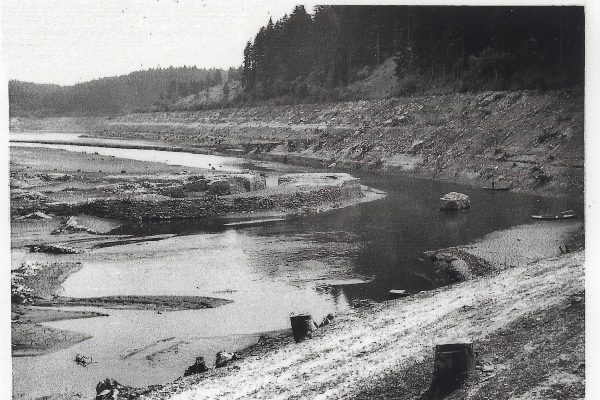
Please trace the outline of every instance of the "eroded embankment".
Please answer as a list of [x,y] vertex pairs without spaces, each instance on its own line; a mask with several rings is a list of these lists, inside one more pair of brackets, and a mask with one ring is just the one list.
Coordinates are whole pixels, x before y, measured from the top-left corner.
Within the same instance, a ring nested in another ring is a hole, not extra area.
[[[500,390],[492,384],[485,383],[489,375],[476,372],[470,384],[475,387],[499,394],[499,398],[513,398],[542,387],[550,377],[562,374],[583,359],[582,337],[584,330],[582,315],[583,308],[570,306],[579,302],[584,288],[584,251],[579,251],[533,262],[521,262],[529,257],[524,253],[515,266],[498,266],[492,275],[480,277],[451,286],[401,299],[356,309],[336,317],[334,324],[326,326],[315,333],[312,339],[298,344],[289,343],[273,347],[264,354],[257,349],[233,366],[182,379],[144,394],[143,398],[159,399],[264,398],[273,399],[304,398],[388,398],[411,399],[419,396],[429,385],[433,365],[430,363],[434,344],[471,340],[482,358],[477,360],[477,371],[492,368],[500,381],[515,383]],[[559,381],[558,393],[582,393],[584,379],[582,371],[570,372],[568,383]],[[527,349],[530,358],[538,361],[531,368],[514,352],[501,347],[505,335],[510,335],[515,344]],[[507,238],[527,240],[532,234],[550,234],[538,225],[517,234],[513,231],[503,232]],[[558,315],[564,320],[573,321],[569,333],[575,339],[564,343],[564,330],[554,324],[552,317]],[[541,333],[543,340],[531,334],[536,329],[530,321],[540,321],[550,329]],[[510,365],[519,365],[531,372],[529,379],[515,379],[524,370],[512,370]],[[579,223],[574,223],[568,232],[579,229]],[[563,232],[557,240],[563,241],[568,239]],[[560,363],[560,356],[568,360]],[[545,356],[548,364],[541,363]],[[423,372],[416,376],[414,370]]]
[[[250,157],[310,166],[374,171],[387,173],[406,172],[425,177],[458,181],[485,187],[493,181],[510,186],[516,190],[580,195],[583,190],[584,139],[583,130],[583,95],[580,91],[543,91],[524,91],[471,93],[405,97],[382,100],[368,100],[336,103],[240,108],[195,112],[132,114],[112,119],[79,122],[83,131],[97,137],[142,139]],[[12,131],[35,129],[45,124],[41,120],[12,119]],[[48,124],[60,126],[61,119],[51,119]],[[72,129],[73,120],[64,120],[67,128]]]

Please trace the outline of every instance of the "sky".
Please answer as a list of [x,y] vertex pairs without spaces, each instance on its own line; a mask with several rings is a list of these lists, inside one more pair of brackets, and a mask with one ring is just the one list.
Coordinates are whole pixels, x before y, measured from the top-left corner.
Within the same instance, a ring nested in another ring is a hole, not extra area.
[[[133,71],[157,67],[186,66],[227,68],[241,65],[244,46],[271,17],[274,21],[291,12],[298,1],[229,0],[2,0],[0,5],[2,32],[1,56],[7,78],[40,83],[52,83],[67,85],[107,76],[123,75]],[[316,3],[302,2],[310,13]]]

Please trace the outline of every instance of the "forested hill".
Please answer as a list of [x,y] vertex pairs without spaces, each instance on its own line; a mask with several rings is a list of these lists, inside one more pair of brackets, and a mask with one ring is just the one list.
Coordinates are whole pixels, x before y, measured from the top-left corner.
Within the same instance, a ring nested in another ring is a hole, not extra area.
[[440,87],[450,90],[467,91],[517,89],[540,89],[573,85],[583,82],[584,58],[584,7],[489,7],[373,6],[318,6],[310,16],[302,6],[297,6],[290,15],[261,28],[252,42],[248,42],[244,52],[243,81],[246,97],[260,99],[284,96],[328,99],[342,92],[340,88],[364,77],[370,69],[392,56],[396,61],[396,75],[400,80],[398,95]]
[[171,104],[184,97],[199,94],[229,79],[240,79],[241,70],[232,68],[227,71],[216,69],[201,69],[194,67],[185,67],[175,68],[171,67],[163,69],[160,68],[134,72],[123,76],[103,78],[70,86],[48,85],[17,81],[9,81],[9,106],[11,116],[26,115],[104,115],[122,112],[141,110],[164,109],[165,104]]
[[303,6],[296,6],[290,15],[274,22],[270,20],[245,47],[242,66],[228,71],[190,67],[145,70],[118,77],[105,78],[66,87],[9,81],[10,115],[102,115],[135,111],[196,110],[209,107],[254,105],[266,100],[278,104],[385,97],[418,93],[439,93],[494,90],[562,88],[583,85],[585,32],[583,7],[357,6],[317,6],[310,15]]

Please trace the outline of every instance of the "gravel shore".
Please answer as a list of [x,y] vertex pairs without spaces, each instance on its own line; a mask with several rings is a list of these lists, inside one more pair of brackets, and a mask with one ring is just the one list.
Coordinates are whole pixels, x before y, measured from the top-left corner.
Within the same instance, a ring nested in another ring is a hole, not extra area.
[[[434,344],[462,341],[473,341],[477,352],[482,350],[483,359],[476,360],[478,364],[492,362],[499,378],[512,383],[499,398],[511,398],[520,394],[531,393],[549,377],[562,374],[561,363],[552,361],[536,375],[536,379],[519,381],[516,377],[520,374],[515,357],[509,360],[509,368],[502,367],[493,358],[493,354],[506,352],[499,338],[509,334],[516,343],[529,349],[529,354],[520,363],[535,359],[539,367],[541,356],[552,350],[551,360],[568,357],[567,369],[584,358],[581,338],[584,330],[581,307],[569,308],[584,291],[584,253],[582,249],[555,257],[555,241],[568,241],[581,227],[581,222],[575,221],[558,226],[553,223],[527,225],[499,232],[477,243],[480,248],[502,239],[510,242],[517,232],[525,233],[520,241],[529,241],[531,246],[505,248],[519,260],[526,260],[530,255],[526,249],[535,247],[542,252],[540,260],[529,262],[521,261],[512,266],[498,265],[497,256],[488,260],[498,266],[495,273],[436,290],[422,293],[406,298],[355,309],[336,318],[334,323],[319,330],[311,340],[296,344],[284,335],[266,344],[262,353],[259,345],[243,360],[230,367],[179,380],[141,396],[147,399],[171,399],[314,398],[390,398],[407,399],[414,398],[427,389],[433,366],[431,360]],[[584,384],[584,375],[580,373],[569,375],[568,383],[558,379],[555,384],[566,386],[559,393],[580,393]],[[576,340],[564,342],[564,333],[550,317],[557,313],[573,323],[569,327]],[[548,323],[548,335],[541,342],[526,326],[531,319]],[[428,373],[416,377],[411,371],[419,369]],[[487,378],[479,374],[473,374],[475,380]],[[572,317],[563,313],[575,313]]]

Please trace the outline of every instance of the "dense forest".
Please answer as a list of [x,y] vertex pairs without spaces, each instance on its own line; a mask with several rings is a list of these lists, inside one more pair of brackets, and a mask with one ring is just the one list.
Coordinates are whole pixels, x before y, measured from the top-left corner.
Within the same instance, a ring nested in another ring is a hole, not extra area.
[[[71,86],[43,85],[14,81],[9,82],[10,115],[36,115],[110,114],[122,112],[184,109],[191,110],[207,107],[250,105],[267,100],[281,102],[327,101],[360,97],[362,92],[352,92],[346,89],[371,75],[382,86],[396,85],[393,92],[387,91],[385,95],[409,95],[414,93],[522,89],[546,89],[584,84],[584,7],[360,6],[317,6],[310,15],[303,6],[296,6],[292,13],[274,22],[270,19],[245,46],[242,66],[227,71],[192,67],[152,69],[118,77],[104,78]],[[391,65],[390,73],[381,77],[372,74],[381,65]],[[205,101],[199,98],[203,91]]]
[[157,109],[164,109],[164,104],[172,104],[180,98],[200,93],[216,85],[220,85],[228,79],[241,79],[241,68],[231,68],[227,71],[216,69],[200,69],[196,67],[171,67],[138,71],[118,77],[103,78],[70,86],[46,85],[15,81],[9,81],[9,102],[11,115],[30,115],[34,113],[39,116],[48,115],[103,115],[121,112]]
[[271,20],[261,28],[252,42],[248,42],[244,51],[243,72],[244,91],[249,98],[269,98],[281,96],[326,98],[335,92],[331,89],[352,83],[364,68],[377,65],[387,58],[394,57],[396,64],[396,75],[401,81],[402,94],[444,85],[454,90],[473,90],[523,88],[545,89],[549,87],[570,86],[583,80],[584,60],[584,18],[583,7],[531,7],[329,6],[317,6],[310,16],[302,6],[296,6],[292,13],[275,22]]

